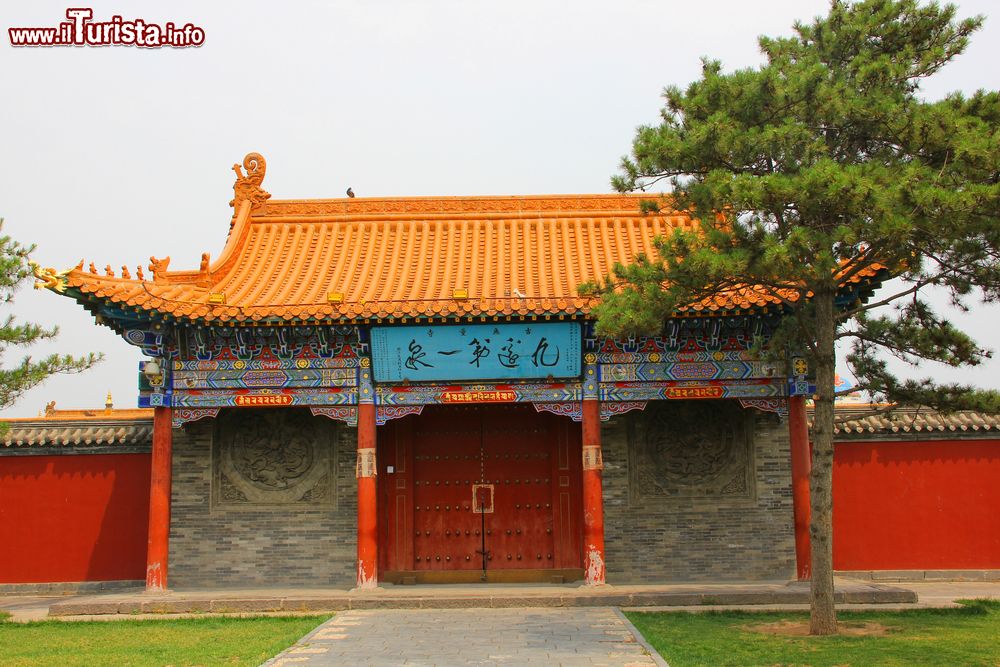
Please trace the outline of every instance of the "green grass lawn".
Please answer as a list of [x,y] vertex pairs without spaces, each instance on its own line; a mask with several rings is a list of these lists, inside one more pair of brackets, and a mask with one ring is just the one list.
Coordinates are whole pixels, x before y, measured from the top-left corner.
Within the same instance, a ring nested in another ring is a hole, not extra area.
[[104,665],[126,666],[257,665],[287,648],[330,616],[300,616],[296,617],[262,617],[242,618],[226,617],[78,622],[48,621],[25,623],[0,622],[0,664],[5,667],[46,665],[59,666],[91,666]]
[[680,612],[630,612],[627,616],[672,667],[777,665],[866,667],[873,666],[1000,666],[1000,601],[977,600],[965,602],[962,608],[914,610],[895,612],[839,612],[838,618],[842,625],[886,630],[883,635],[814,637],[777,635],[753,630],[753,626],[808,620],[807,613],[723,612],[692,613]]

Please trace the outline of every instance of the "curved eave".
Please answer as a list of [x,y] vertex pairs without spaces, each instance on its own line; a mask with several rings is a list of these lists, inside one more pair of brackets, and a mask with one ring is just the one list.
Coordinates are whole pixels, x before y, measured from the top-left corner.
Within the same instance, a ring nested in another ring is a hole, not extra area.
[[[76,270],[67,275],[68,286],[63,295],[72,298],[116,329],[124,328],[127,320],[154,320],[178,322],[196,326],[273,326],[369,324],[420,322],[456,322],[553,319],[588,320],[597,299],[593,297],[538,299],[516,299],[429,301],[416,303],[358,304],[308,304],[286,308],[283,317],[270,316],[265,309],[183,302],[181,312],[162,310],[159,306],[170,301],[164,293],[157,294],[163,287],[155,283],[96,276]],[[789,306],[776,297],[746,290],[737,297],[722,295],[677,311],[674,318],[723,317],[775,314],[788,311]],[[842,307],[870,299],[878,285],[890,276],[889,270],[879,269],[873,274],[858,277],[841,288]],[[135,294],[147,292],[148,300],[139,303]],[[206,301],[210,290],[204,289]]]
[[[187,316],[131,304],[112,295],[103,295],[94,291],[84,291],[77,287],[70,287],[63,294],[74,299],[106,324],[117,330],[124,330],[130,322],[153,321],[173,322],[195,326],[234,327],[238,326],[265,327],[327,325],[402,324],[424,322],[455,322],[541,320],[590,320],[595,298],[581,299],[585,304],[575,308],[560,307],[558,301],[547,306],[544,301],[534,310],[499,307],[476,308],[470,304],[458,302],[439,308],[430,308],[418,313],[384,309],[372,312],[361,311],[361,307],[353,304],[341,304],[335,311],[333,306],[315,306],[315,311],[280,318],[233,313],[244,309],[222,306],[213,307],[220,312],[205,317]],[[763,302],[746,306],[710,304],[678,311],[673,317],[689,319],[704,317],[726,317],[775,314],[783,310],[780,302]]]
[[870,270],[853,276],[851,280],[841,285],[838,295],[838,301],[845,301],[837,304],[846,309],[851,307],[852,303],[862,305],[867,303],[882,284],[893,277],[891,272],[888,268],[875,264]]

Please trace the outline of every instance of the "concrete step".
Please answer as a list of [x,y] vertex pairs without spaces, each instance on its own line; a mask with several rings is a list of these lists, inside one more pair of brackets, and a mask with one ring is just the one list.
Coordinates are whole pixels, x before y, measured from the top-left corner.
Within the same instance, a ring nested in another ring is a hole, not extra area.
[[[623,591],[610,586],[591,589],[556,590],[543,593],[519,593],[515,590],[499,591],[495,589],[457,594],[447,591],[423,591],[400,595],[386,590],[332,594],[241,595],[237,592],[215,595],[200,593],[173,593],[149,595],[143,593],[87,596],[55,602],[49,606],[49,616],[220,613],[308,612],[376,609],[510,608],[515,607],[644,607],[766,605],[786,605],[809,604],[808,586],[796,583],[791,585],[714,587],[703,589]],[[841,588],[834,593],[837,604],[897,604],[918,602],[915,591],[889,585],[856,583]]]

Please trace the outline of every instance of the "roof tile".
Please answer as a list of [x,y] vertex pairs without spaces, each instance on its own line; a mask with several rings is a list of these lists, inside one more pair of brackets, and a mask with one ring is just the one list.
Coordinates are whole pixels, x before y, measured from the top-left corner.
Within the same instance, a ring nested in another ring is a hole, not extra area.
[[0,446],[9,447],[74,446],[115,445],[147,445],[151,442],[153,425],[153,411],[148,409],[117,409],[113,410],[54,410],[46,416],[29,418],[4,419],[10,427],[0,441]]
[[[579,284],[604,278],[616,263],[631,264],[640,252],[655,256],[654,238],[695,223],[687,213],[642,214],[638,205],[643,196],[627,195],[551,196],[309,200],[268,200],[256,209],[242,208],[226,246],[207,273],[192,271],[159,272],[155,279],[142,281],[94,274],[76,268],[67,274],[68,285],[99,298],[181,318],[209,321],[355,319],[496,315],[587,314],[597,298],[579,293]],[[724,312],[779,304],[780,299],[759,289],[739,288],[691,306],[693,311]],[[209,304],[210,294],[224,294],[224,304]],[[342,293],[343,303],[329,303],[327,294]],[[455,301],[456,289],[467,290],[468,300]]]
[[934,433],[1000,433],[1000,416],[976,412],[959,412],[948,414],[939,413],[927,408],[901,408],[889,409],[885,406],[838,406],[834,431],[836,435],[853,435],[899,433],[927,434]]

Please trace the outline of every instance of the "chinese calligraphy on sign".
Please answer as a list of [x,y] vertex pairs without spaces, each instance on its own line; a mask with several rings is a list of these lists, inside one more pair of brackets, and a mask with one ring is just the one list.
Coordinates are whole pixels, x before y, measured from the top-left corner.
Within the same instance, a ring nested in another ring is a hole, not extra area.
[[381,382],[510,379],[566,378],[580,376],[581,352],[581,332],[579,323],[533,323],[520,323],[385,327],[374,327],[371,333],[372,352],[375,380]]

